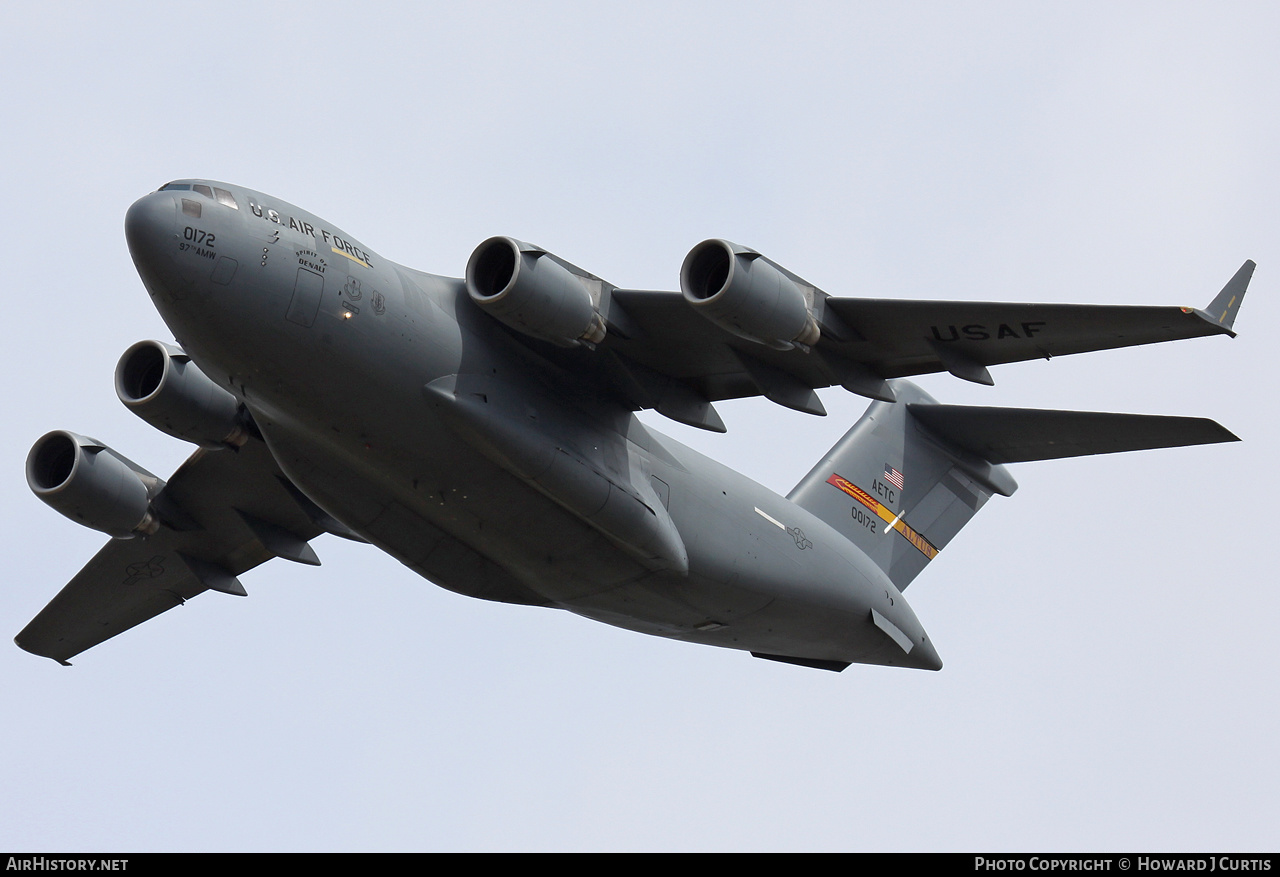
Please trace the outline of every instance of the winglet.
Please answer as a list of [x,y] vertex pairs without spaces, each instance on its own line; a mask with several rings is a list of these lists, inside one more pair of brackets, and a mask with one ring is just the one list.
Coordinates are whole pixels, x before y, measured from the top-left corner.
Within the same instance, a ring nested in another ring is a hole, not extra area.
[[1256,266],[1252,260],[1247,260],[1205,309],[1197,312],[1211,322],[1222,327],[1226,333],[1234,337],[1236,333],[1231,329]]

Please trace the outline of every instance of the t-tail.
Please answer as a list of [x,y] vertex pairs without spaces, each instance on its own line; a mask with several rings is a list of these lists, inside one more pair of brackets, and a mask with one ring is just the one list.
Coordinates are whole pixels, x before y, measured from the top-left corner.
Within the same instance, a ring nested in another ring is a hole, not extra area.
[[898,589],[903,591],[995,493],[1010,497],[1018,486],[1003,464],[1239,440],[1216,422],[1201,418],[948,405],[940,404],[917,386],[904,380],[892,384],[897,402],[874,402],[863,416],[792,491],[788,498],[843,533],[886,573]]

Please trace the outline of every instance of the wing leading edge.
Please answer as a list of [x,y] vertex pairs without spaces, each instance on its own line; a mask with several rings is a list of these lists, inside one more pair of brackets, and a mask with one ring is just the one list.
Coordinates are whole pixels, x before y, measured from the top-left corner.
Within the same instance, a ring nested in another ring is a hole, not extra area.
[[327,529],[323,513],[286,481],[261,439],[251,439],[239,450],[197,451],[176,471],[155,501],[167,511],[167,525],[151,536],[110,540],[89,562],[14,639],[23,650],[67,664],[70,658],[209,589],[242,596],[246,593],[236,576],[276,556],[317,566],[319,561],[307,542]]

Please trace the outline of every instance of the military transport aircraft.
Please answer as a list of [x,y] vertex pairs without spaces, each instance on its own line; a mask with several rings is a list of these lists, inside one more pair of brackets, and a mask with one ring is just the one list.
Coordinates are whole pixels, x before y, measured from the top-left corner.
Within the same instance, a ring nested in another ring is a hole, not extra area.
[[[900,377],[941,371],[989,385],[991,364],[1231,332],[1255,264],[1247,261],[1206,308],[971,303],[834,298],[754,250],[722,240],[702,241],[683,260],[679,292],[623,290],[539,247],[504,236],[487,239],[472,253],[463,279],[435,276],[392,263],[339,227],[276,198],[233,185],[195,179],[172,182],[132,204],[124,221],[128,246],[147,291],[178,342],[139,341],[124,353],[114,375],[120,400],[155,428],[201,446],[166,482],[93,438],[58,430],[38,439],[25,464],[30,488],[55,510],[114,537],[15,639],[23,649],[61,662],[207,590],[244,596],[238,575],[274,557],[318,565],[310,540],[324,532],[373,544],[439,586],[489,600],[562,608],[619,627],[834,671],[855,662],[939,669],[942,661],[902,593],[991,496],[1017,489],[1004,463],[1236,440],[1213,421],[1191,418],[944,405]],[[836,385],[874,400],[865,415],[785,498],[641,425],[632,413],[647,407],[684,424],[723,432],[714,401],[756,395],[810,415],[826,413],[813,389]]]

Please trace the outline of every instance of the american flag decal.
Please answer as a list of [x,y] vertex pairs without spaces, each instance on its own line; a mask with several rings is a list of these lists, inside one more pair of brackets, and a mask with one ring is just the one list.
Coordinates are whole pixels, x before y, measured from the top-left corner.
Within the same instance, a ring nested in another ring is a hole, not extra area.
[[885,480],[892,484],[900,490],[904,489],[904,481],[902,473],[900,471],[886,463],[884,467],[884,476]]

